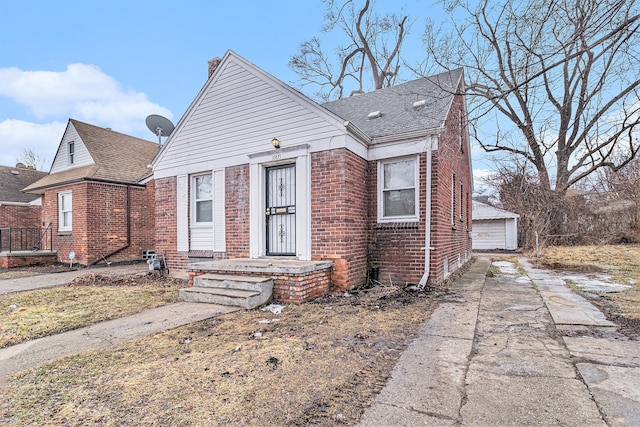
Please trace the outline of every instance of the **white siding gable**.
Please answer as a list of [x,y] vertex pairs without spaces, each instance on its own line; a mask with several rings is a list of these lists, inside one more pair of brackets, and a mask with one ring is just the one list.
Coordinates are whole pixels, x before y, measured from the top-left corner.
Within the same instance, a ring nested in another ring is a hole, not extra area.
[[248,155],[272,149],[270,142],[276,136],[284,148],[308,143],[313,149],[314,141],[322,145],[331,144],[332,138],[345,135],[344,123],[330,112],[231,52],[224,58],[215,74],[207,83],[178,124],[174,132],[168,139],[161,153],[154,162],[154,173],[157,178],[220,168],[237,164],[248,163]]
[[[67,127],[53,162],[50,173],[52,174],[79,167],[88,166],[95,163],[89,152],[72,124],[68,123]],[[69,157],[68,148],[70,142],[73,142],[74,148],[74,160],[73,164],[69,164]]]

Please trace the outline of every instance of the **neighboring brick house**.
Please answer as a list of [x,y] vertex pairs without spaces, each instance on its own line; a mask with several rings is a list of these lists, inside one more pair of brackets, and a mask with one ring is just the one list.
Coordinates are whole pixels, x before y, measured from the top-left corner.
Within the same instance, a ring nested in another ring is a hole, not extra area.
[[40,228],[40,224],[41,201],[39,195],[27,194],[20,191],[27,186],[47,175],[47,173],[35,170],[34,168],[26,167],[23,163],[19,163],[14,167],[0,166],[0,228]]
[[[152,163],[158,210],[156,225],[156,250],[165,253],[172,273],[186,272],[191,262],[235,258],[333,262],[330,290],[345,290],[361,284],[374,273],[381,282],[438,284],[471,257],[471,162],[463,93],[464,77],[461,69],[320,105],[229,50],[218,64]],[[275,298],[282,297],[274,287]]]
[[57,151],[49,174],[25,188],[25,192],[42,196],[42,224],[51,225],[53,232],[53,248],[58,254],[58,261],[68,262],[71,250],[75,253],[74,262],[84,265],[89,265],[100,262],[142,259],[142,250],[152,250],[155,245],[154,220],[154,186],[148,166],[159,150],[158,144],[78,121],[70,118]]

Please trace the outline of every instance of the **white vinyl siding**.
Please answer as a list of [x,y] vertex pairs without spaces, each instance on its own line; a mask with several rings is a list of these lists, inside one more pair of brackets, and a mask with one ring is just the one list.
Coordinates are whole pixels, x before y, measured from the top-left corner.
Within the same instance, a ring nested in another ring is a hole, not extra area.
[[156,174],[167,174],[166,170],[184,169],[185,165],[206,164],[215,165],[214,161],[218,159],[239,158],[238,164],[246,161],[248,155],[273,149],[270,142],[274,136],[280,139],[283,149],[316,140],[326,140],[343,134],[336,124],[327,121],[327,117],[309,109],[302,99],[293,98],[290,92],[247,69],[241,61],[231,58],[214,83],[201,97],[188,114],[188,120],[178,127],[154,168]]
[[[94,161],[90,155],[86,147],[79,136],[74,126],[70,123],[69,123],[63,136],[63,138],[52,164],[50,174],[61,172],[73,168],[92,165]],[[73,142],[73,164],[70,164],[69,151],[69,144]]]
[[58,231],[72,231],[72,191],[65,191],[58,193]]
[[419,158],[415,156],[405,158],[380,161],[378,164],[378,221],[417,221],[419,208]]
[[[217,170],[206,174],[199,174],[191,177],[191,183],[192,189],[191,194],[192,198],[191,207],[192,211],[190,233],[190,243],[189,248],[192,250],[203,250],[226,251],[225,222],[225,187],[224,170]],[[201,189],[194,187],[199,184]],[[198,215],[197,209],[200,209],[200,215]],[[208,206],[211,206],[210,212]]]

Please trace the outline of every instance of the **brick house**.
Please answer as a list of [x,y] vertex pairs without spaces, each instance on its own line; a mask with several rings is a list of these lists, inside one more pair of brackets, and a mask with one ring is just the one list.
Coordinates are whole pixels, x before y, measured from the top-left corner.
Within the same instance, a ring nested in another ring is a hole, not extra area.
[[18,163],[16,167],[0,166],[0,228],[39,228],[40,224],[41,198],[37,195],[27,194],[20,190],[47,175],[47,173],[35,170],[34,168],[26,167],[23,163]]
[[[461,69],[320,105],[229,50],[222,59],[211,61],[208,79],[152,163],[157,207],[156,250],[164,253],[174,274],[226,270],[233,264],[236,272],[278,276],[273,295],[285,301],[303,300],[323,293],[356,287],[375,275],[382,282],[437,284],[471,258],[471,165],[464,96],[458,94],[465,83]],[[311,270],[329,268],[329,275],[322,275],[323,286],[304,284],[301,291],[288,275],[296,262]]]
[[70,118],[55,156],[49,174],[28,186],[22,191],[42,197],[41,222],[53,228],[53,248],[57,253],[58,261],[68,262],[71,250],[75,253],[75,262],[84,266],[100,262],[134,260],[141,259],[143,250],[152,250],[155,244],[154,221],[154,186],[148,166],[159,150],[158,144],[78,121]]

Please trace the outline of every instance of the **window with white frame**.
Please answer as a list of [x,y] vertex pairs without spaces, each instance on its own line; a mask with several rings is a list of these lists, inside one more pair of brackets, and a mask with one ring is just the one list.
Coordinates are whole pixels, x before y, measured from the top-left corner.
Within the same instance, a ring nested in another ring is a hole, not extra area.
[[419,167],[418,156],[414,157],[381,161],[378,164],[378,219],[381,221],[413,221],[418,219],[419,197],[418,185],[419,181]]
[[58,231],[72,231],[72,191],[66,191],[58,193]]
[[208,174],[192,176],[193,200],[193,210],[192,208],[194,223],[197,224],[205,224],[213,222],[213,199],[212,176],[210,173]]
[[75,143],[72,141],[68,143],[68,164],[70,165],[74,164],[75,160]]

